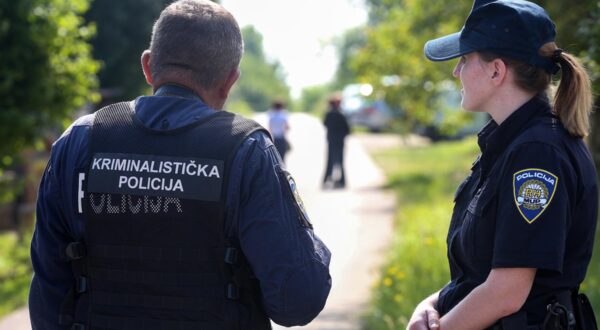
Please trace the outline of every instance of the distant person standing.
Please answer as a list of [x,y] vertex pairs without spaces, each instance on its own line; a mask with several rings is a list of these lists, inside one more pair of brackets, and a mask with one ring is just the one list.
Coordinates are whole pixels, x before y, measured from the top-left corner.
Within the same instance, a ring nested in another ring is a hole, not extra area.
[[[343,164],[344,144],[345,137],[349,134],[350,128],[346,118],[341,112],[340,104],[342,99],[336,94],[329,99],[329,109],[325,117],[324,122],[327,131],[328,153],[325,175],[323,181],[323,187],[328,187],[330,182],[332,182],[334,188],[344,188],[346,183]],[[339,167],[339,175],[337,179],[333,180],[333,171],[334,167]]]
[[273,138],[275,146],[280,155],[283,161],[286,153],[290,148],[289,143],[286,138],[286,133],[289,128],[288,119],[288,112],[285,108],[283,101],[273,101],[272,108],[268,111],[269,123],[269,130]]

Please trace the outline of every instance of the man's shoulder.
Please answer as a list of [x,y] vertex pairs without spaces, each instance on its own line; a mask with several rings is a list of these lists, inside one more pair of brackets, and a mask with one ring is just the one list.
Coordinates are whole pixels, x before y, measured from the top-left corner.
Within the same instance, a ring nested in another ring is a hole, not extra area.
[[271,139],[266,130],[262,129],[259,129],[248,135],[243,144],[247,146],[254,145],[259,148],[259,150],[263,151],[274,145]]
[[75,120],[61,135],[57,140],[55,144],[65,143],[67,140],[85,135],[84,133],[92,126],[95,116],[94,112],[91,114],[83,115]]

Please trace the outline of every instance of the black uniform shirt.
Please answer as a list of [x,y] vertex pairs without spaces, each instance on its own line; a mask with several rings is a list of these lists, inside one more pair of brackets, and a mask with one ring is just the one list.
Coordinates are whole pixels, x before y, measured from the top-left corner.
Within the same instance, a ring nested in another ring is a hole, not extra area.
[[324,121],[324,124],[327,130],[327,138],[330,143],[337,144],[343,144],[345,137],[350,133],[350,128],[347,120],[344,114],[343,114],[338,110],[330,109],[326,114]]
[[480,132],[478,141],[482,154],[473,164],[472,172],[456,191],[454,210],[447,239],[451,281],[440,293],[437,307],[441,314],[445,314],[463,299],[476,287],[485,281],[492,268],[537,268],[532,290],[525,305],[530,321],[539,322],[544,312],[530,306],[536,298],[557,290],[575,288],[583,281],[591,256],[596,223],[598,198],[596,172],[589,151],[581,139],[570,136],[556,117],[552,115],[550,107],[544,96],[537,96],[512,113],[499,127],[493,120]]

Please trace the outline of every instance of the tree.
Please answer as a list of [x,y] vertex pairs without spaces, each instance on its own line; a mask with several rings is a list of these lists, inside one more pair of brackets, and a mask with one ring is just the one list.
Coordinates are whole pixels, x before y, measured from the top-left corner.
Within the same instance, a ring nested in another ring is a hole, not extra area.
[[234,87],[228,103],[228,110],[237,111],[237,108],[231,108],[232,105],[239,105],[245,102],[249,108],[255,111],[264,111],[268,109],[274,99],[280,99],[287,103],[290,101],[289,93],[289,87],[286,85],[285,80],[280,64],[276,61],[272,62],[268,61],[264,52],[262,40],[262,36],[253,26],[247,26],[242,29],[242,33],[245,45],[245,52],[240,65],[241,73],[240,79]]
[[312,86],[303,89],[298,103],[298,110],[304,112],[310,112],[317,115],[323,115],[328,109],[328,105],[327,101],[332,92],[332,87],[328,84]]
[[97,34],[92,40],[94,57],[103,63],[98,75],[104,96],[111,101],[115,99],[124,100],[133,98],[139,95],[148,87],[141,72],[140,59],[142,52],[149,47],[150,38],[153,24],[164,7],[173,0],[93,0],[89,12],[84,16],[88,22],[93,22],[97,27]]
[[[458,87],[451,75],[454,62],[432,63],[424,59],[423,46],[426,41],[443,35],[455,32],[463,25],[466,16],[472,5],[471,1],[450,2],[442,0],[419,1],[415,0],[388,0],[386,1],[374,1],[375,14],[371,14],[371,24],[366,31],[367,41],[365,47],[359,50],[350,64],[362,81],[373,84],[375,89],[384,93],[387,102],[394,108],[402,109],[404,115],[402,125],[408,128],[432,121],[442,113],[449,113],[444,98],[438,96]],[[393,84],[383,83],[382,78],[388,76],[396,77]],[[464,113],[454,110],[452,113],[463,117]]]
[[93,91],[97,84],[95,74],[100,66],[91,57],[91,49],[87,41],[94,33],[93,27],[85,24],[81,16],[88,8],[88,0],[21,0],[0,2],[0,41],[2,50],[0,54],[0,130],[0,171],[8,166],[19,152],[44,138],[48,129],[56,128],[67,121],[74,112],[88,102],[96,99],[96,95]]
[[[450,2],[442,0],[366,0],[369,7],[369,27],[367,27],[367,43],[350,62],[351,68],[357,72],[360,79],[375,85],[377,89],[385,92],[386,99],[392,106],[403,109],[405,124],[410,127],[429,123],[437,118],[442,117],[450,122],[462,122],[451,117],[467,115],[461,111],[450,111],[443,96],[448,90],[457,89],[459,82],[451,76],[454,61],[435,63],[426,60],[423,54],[423,45],[427,40],[458,31],[463,24],[472,5],[473,1],[458,1]],[[598,1],[539,0],[535,2],[545,7],[558,26],[557,44],[578,56],[585,50],[597,48],[598,40],[590,34],[580,34],[583,18],[588,18],[589,24],[594,25],[599,19],[590,18],[590,4]],[[400,77],[399,83],[388,86],[382,86],[381,77],[395,75]]]
[[357,75],[355,71],[351,69],[350,62],[356,54],[367,43],[364,27],[357,27],[346,31],[340,38],[334,41],[338,53],[339,61],[335,76],[333,85],[340,90],[344,85],[357,82]]

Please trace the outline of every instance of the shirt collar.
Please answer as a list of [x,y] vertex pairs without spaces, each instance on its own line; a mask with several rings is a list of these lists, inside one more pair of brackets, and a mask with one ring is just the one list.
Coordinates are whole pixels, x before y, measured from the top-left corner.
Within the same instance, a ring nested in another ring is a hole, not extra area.
[[216,110],[212,109],[203,103],[201,99],[191,90],[182,86],[170,84],[159,87],[153,96],[144,96],[136,98],[135,110],[136,116],[145,126],[153,129],[164,130],[174,129],[185,126],[214,114]]
[[551,115],[551,107],[545,94],[538,94],[516,110],[499,125],[492,120],[480,131],[478,142],[482,153],[487,152],[497,154],[502,152],[534,118]]
[[171,83],[167,84],[161,86],[155,91],[154,96],[163,96],[178,97],[185,98],[202,100],[194,91],[184,86],[176,84]]

